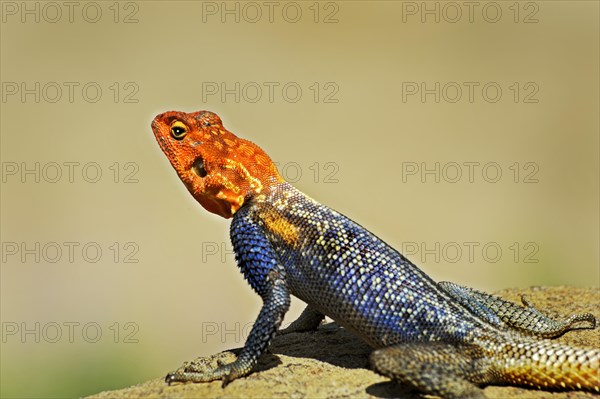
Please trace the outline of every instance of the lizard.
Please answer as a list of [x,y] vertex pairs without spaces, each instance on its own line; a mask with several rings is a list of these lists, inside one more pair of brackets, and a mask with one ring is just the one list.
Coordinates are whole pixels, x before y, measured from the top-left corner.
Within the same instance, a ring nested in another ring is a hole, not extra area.
[[[326,316],[366,341],[374,350],[368,359],[375,372],[413,388],[421,393],[449,398],[485,398],[482,387],[489,385],[516,385],[539,389],[600,391],[599,371],[600,349],[581,349],[554,342],[550,339],[577,328],[595,328],[596,320],[591,313],[577,314],[564,321],[549,318],[522,298],[522,305],[470,288],[447,282],[436,282],[399,252],[359,224],[301,192],[282,178],[270,157],[256,144],[238,137],[224,127],[219,116],[209,111],[186,112],[170,111],[156,116],[152,122],[152,130],[159,145],[188,191],[208,211],[231,220],[230,235],[237,264],[246,280],[263,302],[256,321],[235,361],[204,371],[190,363],[165,377],[167,383],[222,381],[223,386],[250,373],[277,333],[302,332],[316,329]],[[278,330],[290,305],[291,294],[308,304],[302,315],[286,329]]]

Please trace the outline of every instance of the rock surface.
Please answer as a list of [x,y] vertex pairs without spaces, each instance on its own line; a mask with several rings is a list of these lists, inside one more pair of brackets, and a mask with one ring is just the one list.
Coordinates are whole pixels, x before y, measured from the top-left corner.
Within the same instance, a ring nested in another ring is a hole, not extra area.
[[[89,399],[124,398],[290,398],[396,398],[417,399],[423,397],[370,371],[368,365],[369,347],[342,328],[332,323],[321,326],[316,332],[289,334],[275,337],[269,352],[261,358],[255,372],[244,378],[233,381],[224,389],[219,381],[200,384],[175,384],[168,387],[164,382],[164,376],[127,388],[91,395]],[[497,293],[507,299],[520,302],[520,295],[526,295],[529,301],[550,316],[564,317],[576,313],[592,312],[600,321],[600,290],[592,288],[556,287],[534,287],[527,289],[504,290]],[[512,387],[490,386],[484,389],[488,398],[558,399],[575,398],[599,398],[596,394],[580,392],[545,392]],[[593,330],[572,331],[560,337],[557,341],[580,347],[600,347],[600,327]],[[228,363],[236,358],[231,352],[223,352],[207,358],[199,358],[194,361],[205,364]]]

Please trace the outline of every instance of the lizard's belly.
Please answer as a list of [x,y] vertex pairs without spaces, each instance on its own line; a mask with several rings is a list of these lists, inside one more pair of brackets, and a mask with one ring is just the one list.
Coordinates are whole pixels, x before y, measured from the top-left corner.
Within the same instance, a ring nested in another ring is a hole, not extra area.
[[330,317],[339,324],[352,331],[374,347],[382,347],[409,341],[463,340],[473,331],[473,321],[465,311],[454,304],[446,300],[445,296],[438,294],[439,289],[431,280],[422,278],[420,273],[405,267],[387,266],[375,273],[372,267],[354,267],[350,264],[332,266],[326,263],[318,264],[314,260],[296,259],[294,263],[286,266],[286,281],[291,293],[318,311]]

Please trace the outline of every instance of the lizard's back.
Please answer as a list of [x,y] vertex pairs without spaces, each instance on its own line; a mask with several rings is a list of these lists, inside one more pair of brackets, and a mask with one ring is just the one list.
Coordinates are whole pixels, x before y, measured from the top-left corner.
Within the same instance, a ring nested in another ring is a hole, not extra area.
[[396,250],[355,222],[330,208],[313,200],[287,183],[283,183],[266,198],[240,210],[239,218],[253,217],[262,225],[285,270],[285,278],[292,293],[313,307],[359,335],[374,347],[382,347],[408,341],[458,341],[469,340],[475,330],[489,328],[440,290],[436,283]]

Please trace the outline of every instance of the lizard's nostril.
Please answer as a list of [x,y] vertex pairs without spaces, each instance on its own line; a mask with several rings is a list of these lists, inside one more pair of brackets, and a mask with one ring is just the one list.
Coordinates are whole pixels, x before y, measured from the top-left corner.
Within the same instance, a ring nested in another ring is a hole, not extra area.
[[207,173],[204,167],[204,161],[202,157],[198,157],[194,162],[191,169],[193,173],[197,175],[202,178],[206,176],[208,174]]

